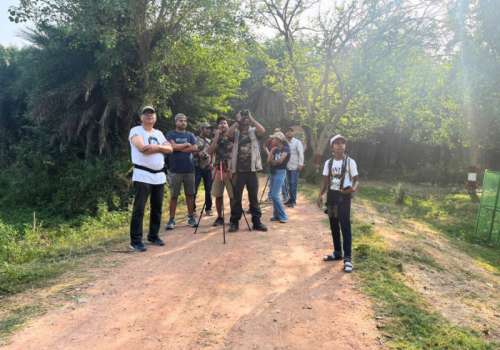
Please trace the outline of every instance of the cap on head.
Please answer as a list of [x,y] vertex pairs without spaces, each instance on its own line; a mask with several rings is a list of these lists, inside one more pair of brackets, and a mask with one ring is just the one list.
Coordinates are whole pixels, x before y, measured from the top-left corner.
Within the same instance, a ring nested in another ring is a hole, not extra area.
[[219,125],[221,121],[225,120],[227,123],[227,118],[223,117],[224,116],[219,116],[216,121],[217,125]]
[[181,113],[178,113],[175,117],[175,121],[179,120],[179,119],[183,118],[187,119],[185,115]]
[[347,142],[347,138],[343,136],[339,135],[337,135],[333,136],[330,140],[330,147],[332,146],[334,142],[338,139],[342,139],[346,142]]
[[276,139],[277,139],[281,141],[284,141],[285,139],[285,135],[281,132],[277,132],[269,137]]
[[201,123],[199,128],[201,129],[204,128],[212,128],[212,127],[209,123],[205,122],[204,122],[202,123]]
[[141,115],[143,115],[146,111],[150,110],[154,113],[155,113],[155,109],[151,106],[144,106],[141,110]]

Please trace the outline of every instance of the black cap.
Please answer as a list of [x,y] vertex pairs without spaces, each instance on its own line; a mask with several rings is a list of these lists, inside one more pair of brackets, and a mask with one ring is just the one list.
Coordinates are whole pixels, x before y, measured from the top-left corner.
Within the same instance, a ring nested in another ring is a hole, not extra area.
[[223,120],[227,121],[227,118],[222,116],[219,116],[216,121],[216,124],[219,125],[219,123]]

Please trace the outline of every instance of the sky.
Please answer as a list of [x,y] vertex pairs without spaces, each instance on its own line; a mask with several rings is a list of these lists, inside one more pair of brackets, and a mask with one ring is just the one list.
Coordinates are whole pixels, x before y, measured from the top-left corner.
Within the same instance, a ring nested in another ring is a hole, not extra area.
[[[29,23],[16,24],[8,19],[9,14],[8,10],[10,6],[19,4],[19,0],[0,0],[0,45],[6,46],[13,45],[20,47],[25,45],[28,43],[18,36],[20,30],[29,27]],[[311,9],[307,11],[304,17],[312,16],[316,14],[321,4],[322,8],[332,0],[320,0],[318,4]],[[262,27],[257,29],[257,33],[267,37],[273,37],[276,33],[273,29]]]
[[26,42],[17,36],[18,32],[23,29],[27,27],[26,23],[20,24],[15,24],[14,22],[10,22],[9,18],[8,8],[13,5],[18,5],[20,0],[0,0],[0,45],[6,46],[13,45],[20,47],[26,44]]

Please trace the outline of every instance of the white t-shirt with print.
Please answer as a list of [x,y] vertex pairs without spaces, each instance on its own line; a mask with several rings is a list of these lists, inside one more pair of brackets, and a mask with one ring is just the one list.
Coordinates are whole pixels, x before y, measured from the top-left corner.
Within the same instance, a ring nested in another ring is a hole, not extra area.
[[[131,129],[129,136],[129,140],[131,145],[131,153],[132,163],[146,167],[153,170],[161,170],[164,166],[164,153],[157,153],[146,155],[140,152],[131,140],[133,136],[138,135],[143,139],[145,145],[155,144],[156,145],[162,145],[166,140],[162,132],[158,130],[154,129],[152,135],[141,126],[138,126]],[[156,185],[166,183],[166,176],[164,172],[161,172],[154,174],[144,170],[134,168],[132,180],[135,181]]]
[[[332,173],[331,171],[332,179],[330,185],[330,189],[333,190],[339,191],[340,189],[341,175],[343,160],[336,160],[334,159],[332,163]],[[350,179],[358,175],[357,167],[356,162],[352,159],[348,158],[348,163],[346,169],[345,177],[343,185],[344,188],[350,186],[352,187],[353,183]],[[329,171],[328,166],[330,162],[330,158],[325,163],[323,173],[324,176],[329,176]]]

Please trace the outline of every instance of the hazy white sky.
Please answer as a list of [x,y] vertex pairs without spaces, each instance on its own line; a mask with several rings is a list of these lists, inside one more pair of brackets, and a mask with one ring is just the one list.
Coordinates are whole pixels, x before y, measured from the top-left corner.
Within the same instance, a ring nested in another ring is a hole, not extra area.
[[9,18],[8,8],[13,5],[18,5],[20,0],[0,0],[0,45],[8,46],[9,44],[19,46],[23,46],[25,42],[20,38],[17,35],[20,30],[26,28],[26,24],[15,24],[14,22],[10,22]]
[[[0,44],[4,46],[13,45],[22,46],[27,43],[17,36],[19,31],[29,26],[29,24],[15,24],[14,22],[10,22],[8,18],[8,9],[10,6],[19,4],[19,0],[0,0]],[[333,0],[320,0],[321,3],[308,10],[306,16],[314,16],[320,8],[320,4],[323,11],[327,6],[332,4]],[[267,37],[271,37],[276,34],[271,28],[259,28],[256,32]]]

